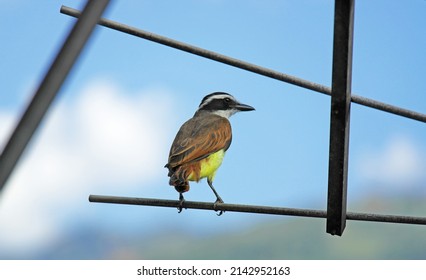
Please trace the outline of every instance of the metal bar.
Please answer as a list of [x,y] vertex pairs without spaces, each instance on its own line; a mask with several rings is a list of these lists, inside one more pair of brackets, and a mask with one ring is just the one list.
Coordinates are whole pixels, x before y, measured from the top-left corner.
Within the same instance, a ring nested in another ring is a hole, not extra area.
[[[233,212],[280,215],[319,218],[326,218],[326,211],[320,210],[290,208],[252,205],[232,204],[222,203],[224,204],[217,204],[215,209],[214,203],[204,202],[185,201],[184,207],[188,209],[211,210],[216,210],[228,212]],[[127,205],[153,206],[160,207],[176,208],[180,205],[180,201],[176,200],[153,199],[147,198],[124,197],[97,195],[89,195],[89,201],[95,203],[107,203]],[[361,213],[347,212],[347,220],[393,223],[410,224],[426,225],[426,218],[424,217],[403,216],[393,215],[385,215]]]
[[[215,205],[213,203],[194,201],[189,201],[185,200],[183,207],[189,209],[212,210],[234,212],[251,213],[264,214],[281,215],[298,216],[309,217],[324,218],[326,215],[325,211],[302,209],[298,209],[279,207],[260,206],[235,204],[221,203]],[[170,207],[178,208],[180,205],[180,201],[178,200],[152,199],[148,198],[124,197],[111,196],[91,195],[89,197],[89,202],[111,203],[120,204],[143,205],[149,206]]]
[[39,125],[53,100],[89,38],[99,19],[109,2],[109,0],[101,0],[97,1],[88,1],[82,13],[81,18],[77,21],[42,81],[31,102],[24,113],[0,156],[0,191],[2,190],[20,157],[24,151],[32,136]]
[[[99,22],[100,25],[141,38],[164,45],[219,62],[248,71],[277,80],[285,82],[327,95],[331,95],[331,88],[317,83],[315,83],[273,70],[217,53],[166,37],[139,29],[120,23],[102,18]],[[356,95],[351,95],[351,101],[358,104],[383,111],[408,118],[426,123],[426,114],[421,113],[391,105]],[[62,6],[61,13],[74,17],[80,17],[80,12],[70,7]]]
[[[229,65],[265,76],[299,86],[319,92],[330,95],[330,88],[318,84],[276,71],[250,63],[227,56],[201,48],[182,42],[166,37],[139,29],[120,23],[111,20],[101,19],[99,25],[119,31],[144,39],[174,48],[186,52],[209,59]],[[61,13],[75,17],[80,17],[80,11],[62,5]]]
[[335,0],[333,57],[332,84],[331,112],[330,131],[329,166],[329,174],[327,212],[327,232],[333,235],[342,235],[346,224],[347,188],[349,132],[350,124],[350,100],[352,68],[353,7],[353,1],[349,0]]
[[[186,201],[185,199],[183,207],[187,209],[212,210],[234,212],[236,212],[282,215],[313,217],[325,217],[326,215],[325,211],[302,209],[298,209],[279,207],[258,206],[222,203],[218,204],[204,202]],[[119,197],[111,196],[89,195],[89,202],[138,205],[153,206],[164,207],[173,207],[178,208],[180,205],[180,201],[176,200],[153,199],[145,198]]]
[[346,224],[347,186],[350,118],[351,90],[352,68],[353,32],[354,16],[354,0],[335,0],[333,57],[332,84],[331,111],[330,138],[329,161],[328,201],[327,206],[327,232],[333,235],[342,235]]

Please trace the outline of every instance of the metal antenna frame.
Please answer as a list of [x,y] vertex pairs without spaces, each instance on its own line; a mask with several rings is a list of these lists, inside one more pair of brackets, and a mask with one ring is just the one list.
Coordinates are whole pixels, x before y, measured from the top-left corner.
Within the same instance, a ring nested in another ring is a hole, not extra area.
[[[184,206],[191,209],[212,210],[219,210],[223,211],[322,218],[327,218],[327,233],[342,236],[347,220],[352,220],[426,225],[426,217],[420,217],[370,214],[366,213],[352,213],[346,211],[347,189],[350,106],[354,103],[425,123],[426,123],[426,114],[417,112],[356,95],[351,93],[353,33],[354,19],[354,6],[355,0],[335,0],[332,87],[328,87],[247,62],[182,42],[106,19],[99,19],[102,13],[108,4],[108,0],[89,1],[82,12],[62,5],[60,13],[79,18],[41,84],[0,156],[0,192],[4,187],[16,164],[75,62],[89,37],[96,23],[103,26],[199,56],[267,77],[305,88],[309,90],[331,96],[330,146],[328,198],[327,211],[264,206],[231,204],[226,203],[214,205],[214,203],[186,201]],[[178,207],[180,202],[175,200],[89,195],[89,202],[154,206],[161,207]]]

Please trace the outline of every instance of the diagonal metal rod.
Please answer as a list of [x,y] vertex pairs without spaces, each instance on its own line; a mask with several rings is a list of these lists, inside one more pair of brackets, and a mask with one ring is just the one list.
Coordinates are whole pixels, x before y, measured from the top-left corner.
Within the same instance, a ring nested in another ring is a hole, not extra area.
[[[188,209],[211,210],[215,210],[229,212],[237,212],[246,213],[265,214],[319,218],[326,218],[326,211],[320,210],[303,209],[265,206],[234,204],[222,203],[224,204],[218,204],[206,202],[186,201],[184,203],[184,207]],[[180,200],[174,200],[154,199],[146,198],[124,197],[97,195],[89,195],[89,202],[100,203],[107,203],[127,205],[154,206],[159,207],[178,208],[180,205]],[[350,220],[375,222],[392,223],[409,224],[426,225],[426,217],[419,217],[396,215],[386,215],[362,213],[347,212],[347,219]]]
[[96,1],[88,1],[79,20],[77,21],[56,57],[23,115],[0,156],[0,191],[2,190],[20,157],[24,151],[32,136],[41,122],[49,107],[63,83],[86,43],[102,14],[110,0],[98,0]]
[[[99,22],[100,25],[141,38],[164,45],[203,57],[251,72],[277,80],[285,82],[327,95],[331,95],[331,88],[317,83],[315,83],[277,71],[227,56],[166,37],[139,29],[107,19],[101,19]],[[426,114],[421,113],[399,107],[357,95],[351,95],[351,102],[390,113],[426,123]],[[62,6],[61,13],[75,17],[79,17],[81,13],[73,8]]]

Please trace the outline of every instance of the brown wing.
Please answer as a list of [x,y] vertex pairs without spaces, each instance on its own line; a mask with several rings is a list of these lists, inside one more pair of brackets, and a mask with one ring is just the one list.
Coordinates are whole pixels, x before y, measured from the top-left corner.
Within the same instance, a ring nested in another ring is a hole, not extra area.
[[199,160],[208,156],[213,153],[223,149],[227,150],[231,144],[232,136],[231,126],[228,119],[216,115],[208,114],[210,115],[198,116],[193,118],[184,123],[177,134],[170,151],[168,162],[167,166],[169,170],[181,165]]

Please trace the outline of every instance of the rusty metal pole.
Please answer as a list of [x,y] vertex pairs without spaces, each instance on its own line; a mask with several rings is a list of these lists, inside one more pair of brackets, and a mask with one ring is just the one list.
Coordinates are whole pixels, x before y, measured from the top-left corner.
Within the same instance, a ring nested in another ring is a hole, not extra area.
[[34,133],[38,127],[51,104],[80,54],[102,14],[110,0],[89,0],[84,9],[81,16],[74,26],[55,59],[49,69],[11,136],[0,156],[0,191],[4,188],[5,184]]

